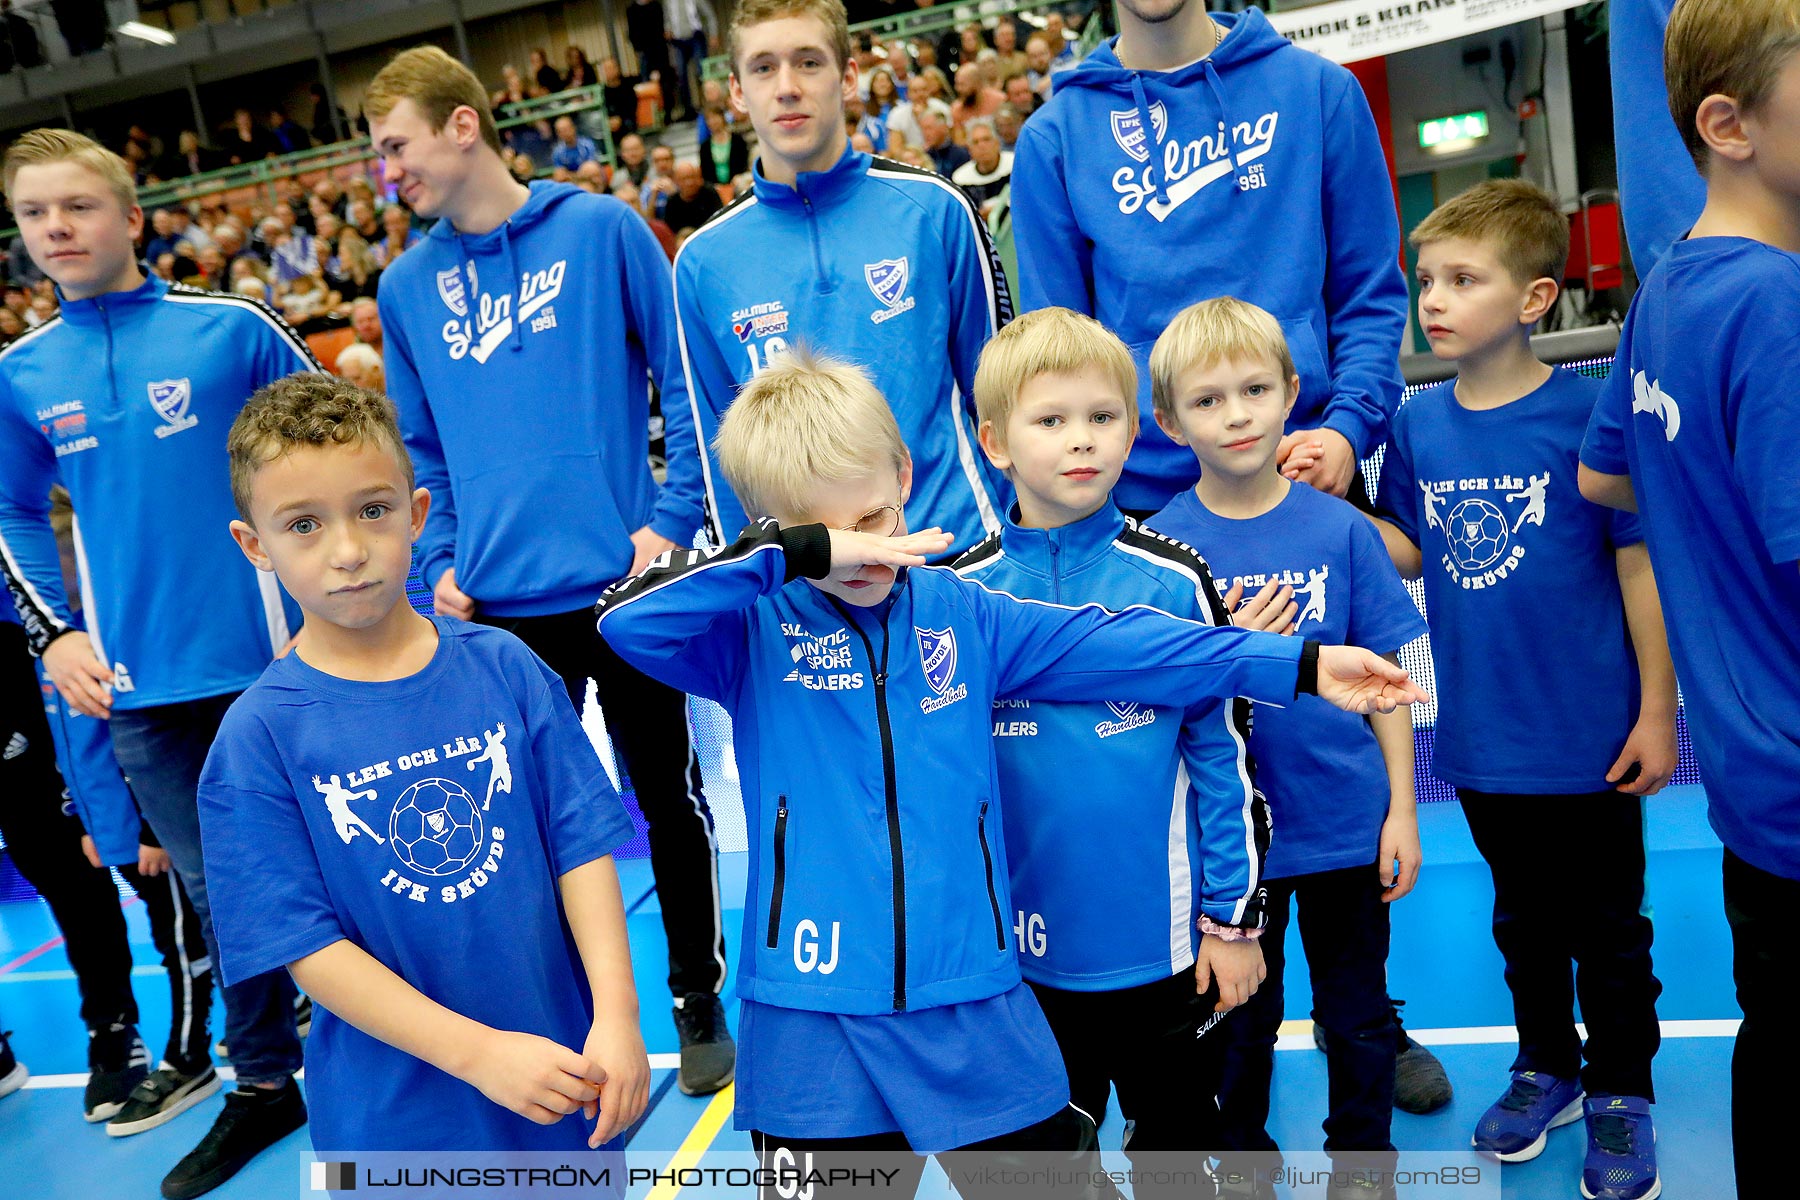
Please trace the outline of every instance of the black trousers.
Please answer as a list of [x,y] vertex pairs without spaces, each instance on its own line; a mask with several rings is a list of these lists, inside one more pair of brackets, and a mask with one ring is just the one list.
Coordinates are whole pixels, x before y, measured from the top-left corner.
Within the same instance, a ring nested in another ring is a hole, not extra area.
[[[1505,979],[1513,997],[1520,1048],[1512,1070],[1535,1070],[1561,1078],[1578,1078],[1588,1093],[1654,1097],[1650,1064],[1661,1042],[1655,1003],[1662,989],[1651,967],[1652,924],[1643,914],[1645,858],[1642,798],[1610,791],[1580,795],[1498,795],[1461,789],[1458,793],[1476,845],[1490,869],[1494,884],[1493,935],[1506,964]],[[1588,1035],[1585,1048],[1575,1027],[1574,1006],[1578,997]]]
[[1738,1001],[1744,1016],[1736,1041],[1732,1064],[1732,1132],[1738,1196],[1768,1195],[1772,1181],[1783,1177],[1793,1083],[1800,1075],[1800,1043],[1794,1028],[1793,981],[1800,970],[1800,881],[1775,875],[1747,863],[1727,849],[1723,855],[1724,910],[1733,936],[1733,965]]
[[[1110,1089],[1117,1091],[1120,1111],[1132,1127],[1123,1149],[1133,1164],[1160,1170],[1186,1164],[1197,1171],[1204,1154],[1218,1151],[1222,1145],[1217,1093],[1221,1084],[1228,1027],[1236,1015],[1213,1012],[1219,996],[1216,985],[1197,995],[1191,968],[1161,981],[1112,991],[1082,992],[1031,984],[1061,1050],[1070,1085],[1072,1105],[1103,1124]],[[1133,1191],[1138,1196],[1194,1195],[1194,1188],[1161,1189],[1147,1177]]]
[[[939,1157],[957,1192],[968,1200],[1011,1200],[1026,1195],[1072,1200],[1097,1200],[1118,1194],[1108,1184],[1097,1182],[1101,1166],[1095,1121],[1070,1105],[1049,1118],[1010,1134],[960,1147]],[[758,1185],[758,1200],[809,1200],[836,1195],[871,1195],[908,1200],[916,1191],[926,1163],[900,1132],[845,1138],[796,1139],[776,1137],[755,1129],[750,1133],[760,1168],[766,1172],[818,1173],[809,1183]],[[987,1170],[1051,1172],[1050,1177],[1039,1177],[1030,1188],[990,1177]],[[831,1172],[865,1172],[862,1182]],[[876,1171],[872,1189],[866,1173]]]
[[597,634],[591,608],[573,612],[520,618],[482,617],[482,621],[516,634],[563,679],[578,713],[584,703],[587,680],[592,677],[614,750],[647,821],[651,863],[658,891],[670,960],[669,985],[674,996],[720,992],[727,971],[718,887],[716,846],[712,816],[706,804],[698,760],[691,746],[685,696],[627,665]]
[[1267,1132],[1275,1045],[1282,1019],[1285,943],[1291,908],[1297,901],[1299,931],[1309,966],[1314,1003],[1312,1019],[1326,1031],[1328,1086],[1325,1147],[1329,1152],[1392,1152],[1390,1132],[1398,1038],[1386,988],[1386,963],[1389,947],[1389,914],[1375,864],[1268,880],[1267,928],[1260,939],[1268,976],[1255,994],[1226,1021],[1226,1067],[1219,1105],[1231,1150],[1269,1152],[1278,1148]]

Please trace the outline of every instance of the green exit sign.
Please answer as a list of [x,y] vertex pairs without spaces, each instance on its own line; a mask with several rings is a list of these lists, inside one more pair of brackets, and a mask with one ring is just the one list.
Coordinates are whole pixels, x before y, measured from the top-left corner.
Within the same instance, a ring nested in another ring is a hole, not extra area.
[[1428,150],[1441,150],[1451,147],[1464,147],[1486,138],[1489,132],[1488,114],[1483,110],[1442,117],[1417,123],[1419,147]]

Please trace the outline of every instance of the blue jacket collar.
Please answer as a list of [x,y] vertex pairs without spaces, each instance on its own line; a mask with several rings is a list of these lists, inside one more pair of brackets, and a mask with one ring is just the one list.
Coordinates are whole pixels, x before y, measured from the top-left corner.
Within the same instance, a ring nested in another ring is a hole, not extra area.
[[1052,529],[1027,528],[1018,524],[1018,510],[1016,504],[1007,511],[1001,545],[1007,558],[1024,569],[1047,576],[1055,571],[1066,572],[1083,567],[1105,554],[1126,525],[1126,518],[1110,499],[1099,510],[1080,521]]
[[825,172],[801,172],[792,186],[771,181],[762,173],[760,157],[754,165],[754,191],[759,202],[781,209],[801,210],[809,203],[815,208],[834,204],[862,181],[867,172],[870,160],[868,155],[847,148],[843,156]]
[[70,300],[63,298],[58,288],[59,314],[65,322],[80,326],[98,326],[109,317],[118,315],[125,311],[144,307],[161,301],[168,292],[169,284],[164,280],[151,274],[139,287],[125,291],[106,293],[88,299]]

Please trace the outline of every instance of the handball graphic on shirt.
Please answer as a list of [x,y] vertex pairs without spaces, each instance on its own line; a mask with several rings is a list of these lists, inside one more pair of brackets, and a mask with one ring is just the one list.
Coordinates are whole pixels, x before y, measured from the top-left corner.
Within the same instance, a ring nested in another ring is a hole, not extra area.
[[1440,534],[1444,543],[1437,562],[1457,585],[1470,590],[1491,587],[1508,577],[1526,555],[1528,536],[1521,533],[1528,526],[1543,527],[1547,515],[1551,476],[1548,470],[1523,476],[1509,474],[1420,479],[1421,511],[1426,528]]

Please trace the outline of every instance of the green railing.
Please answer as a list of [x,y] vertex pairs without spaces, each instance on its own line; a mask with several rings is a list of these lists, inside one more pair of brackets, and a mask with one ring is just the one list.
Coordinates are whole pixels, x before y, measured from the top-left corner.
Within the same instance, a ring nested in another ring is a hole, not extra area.
[[[921,36],[942,33],[972,21],[985,22],[988,18],[1065,7],[1069,0],[1022,0],[1004,7],[971,15],[968,9],[953,5],[917,9],[901,14],[874,19],[848,26],[853,39],[857,34],[867,32],[875,35],[878,42],[884,35]],[[702,64],[702,78],[724,79],[730,74],[730,61],[727,55],[708,57]],[[1085,22],[1078,48],[1087,40],[1090,29],[1097,31],[1100,23],[1094,19],[1098,10],[1097,5]]]

